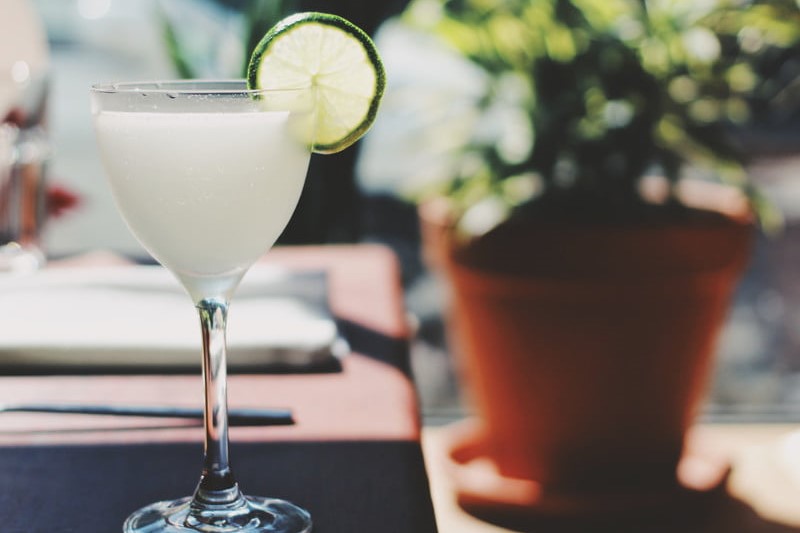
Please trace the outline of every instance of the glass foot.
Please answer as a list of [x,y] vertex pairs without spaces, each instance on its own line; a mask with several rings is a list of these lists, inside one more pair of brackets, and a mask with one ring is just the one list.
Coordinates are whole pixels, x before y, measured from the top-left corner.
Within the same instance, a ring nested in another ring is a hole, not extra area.
[[22,246],[15,242],[11,242],[0,246],[0,273],[27,273],[35,271],[45,265],[45,257],[43,252],[36,247],[32,246]]
[[242,506],[224,513],[216,513],[211,517],[204,520],[198,518],[191,511],[192,498],[188,497],[176,500],[153,503],[137,511],[127,518],[123,527],[124,533],[188,533],[193,532],[216,533],[305,533],[311,532],[312,522],[308,512],[286,501],[275,499],[246,496]]

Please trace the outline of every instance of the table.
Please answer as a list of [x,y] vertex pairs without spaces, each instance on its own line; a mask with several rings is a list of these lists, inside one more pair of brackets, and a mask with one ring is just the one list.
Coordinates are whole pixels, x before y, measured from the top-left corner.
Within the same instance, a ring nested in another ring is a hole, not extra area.
[[[307,508],[315,519],[315,532],[330,533],[368,531],[423,533],[436,531],[421,447],[417,399],[408,364],[408,327],[404,311],[399,267],[391,251],[379,245],[277,248],[263,260],[292,269],[326,270],[330,289],[330,305],[354,351],[343,359],[341,372],[273,375],[247,374],[229,376],[230,407],[291,406],[297,422],[294,426],[231,428],[232,465],[245,492],[285,498]],[[187,495],[193,490],[202,466],[202,429],[195,422],[68,415],[5,413],[0,431],[0,529],[3,533],[67,531],[96,532],[118,531],[126,515],[140,506],[154,501]],[[0,403],[12,402],[200,405],[202,391],[198,365],[197,375],[61,375],[0,377]]]
[[[644,531],[638,530],[634,533],[800,533],[800,426],[789,424],[722,424],[704,423],[697,426],[690,437],[701,443],[705,448],[729,458],[733,468],[727,487],[727,493],[701,522],[693,524],[665,525],[654,523]],[[498,533],[511,531],[477,519],[467,514],[456,505],[444,457],[448,427],[426,427],[422,439],[439,530],[445,533]],[[552,533],[550,529],[537,529],[535,533]],[[629,533],[623,529],[618,533]]]

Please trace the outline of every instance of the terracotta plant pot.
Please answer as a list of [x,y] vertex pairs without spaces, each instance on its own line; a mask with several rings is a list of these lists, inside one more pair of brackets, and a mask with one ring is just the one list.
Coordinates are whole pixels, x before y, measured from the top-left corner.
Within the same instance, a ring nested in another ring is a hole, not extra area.
[[453,338],[478,422],[481,449],[503,478],[533,481],[548,494],[632,493],[676,484],[676,468],[684,450],[684,439],[702,401],[713,363],[715,342],[726,315],[731,295],[748,261],[753,228],[750,217],[700,216],[675,224],[655,223],[632,226],[549,223],[505,226],[467,245],[453,243],[441,210],[428,205],[420,210],[427,257],[433,258],[451,282]]

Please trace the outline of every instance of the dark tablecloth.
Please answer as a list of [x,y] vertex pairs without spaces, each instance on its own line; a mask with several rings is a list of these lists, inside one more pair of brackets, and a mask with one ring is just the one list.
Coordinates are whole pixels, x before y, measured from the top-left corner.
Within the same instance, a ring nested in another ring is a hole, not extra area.
[[[199,444],[177,443],[173,444],[37,446],[3,448],[0,454],[0,530],[4,533],[95,533],[119,531],[124,520],[134,509],[156,501],[191,495],[202,464],[202,448]],[[386,533],[427,533],[436,531],[422,456],[417,442],[395,441],[330,441],[314,442],[246,443],[233,445],[231,450],[236,476],[244,493],[286,499],[307,509],[313,516],[315,533],[381,532]]]

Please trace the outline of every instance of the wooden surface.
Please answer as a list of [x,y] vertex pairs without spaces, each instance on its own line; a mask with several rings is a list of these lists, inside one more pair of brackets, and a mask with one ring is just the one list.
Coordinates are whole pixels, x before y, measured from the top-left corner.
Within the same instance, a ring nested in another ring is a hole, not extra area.
[[[258,428],[231,428],[232,441],[264,440],[373,439],[418,441],[419,437],[418,405],[414,386],[403,370],[368,353],[351,353],[342,359],[342,372],[277,375],[273,374],[229,375],[228,390],[230,407],[291,407],[297,423],[293,426]],[[298,270],[327,271],[330,292],[329,304],[337,319],[351,322],[390,345],[407,341],[408,329],[403,303],[399,267],[393,254],[385,247],[374,245],[278,248],[266,255],[264,262]],[[130,405],[175,405],[197,407],[203,405],[199,357],[196,375],[87,376],[0,376],[0,403],[100,403]],[[0,445],[56,443],[188,441],[202,439],[201,428],[180,421],[167,424],[162,420],[54,414],[5,413],[0,431]],[[62,265],[66,268],[85,268],[119,263],[117,257],[100,254],[72,260]]]
[[[650,531],[684,533],[800,533],[800,425],[722,425],[704,424],[695,429],[691,437],[696,444],[712,453],[722,455],[731,461],[733,468],[727,487],[728,497],[722,498],[702,522],[677,528],[651,528],[634,533],[646,533]],[[511,531],[476,519],[458,507],[447,471],[446,448],[448,427],[424,427],[422,440],[439,531],[443,533],[498,533]],[[536,529],[534,533],[549,533],[549,529]]]

